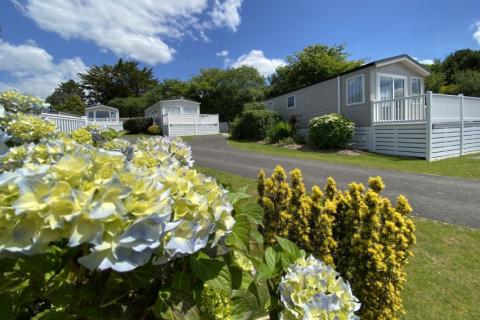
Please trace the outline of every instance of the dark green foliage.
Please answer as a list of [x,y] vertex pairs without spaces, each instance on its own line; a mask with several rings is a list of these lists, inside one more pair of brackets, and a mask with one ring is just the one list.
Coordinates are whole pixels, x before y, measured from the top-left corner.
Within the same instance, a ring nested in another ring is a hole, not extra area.
[[123,98],[131,96],[141,96],[158,83],[154,78],[153,71],[151,68],[139,68],[139,63],[134,60],[127,60],[119,59],[115,65],[110,65],[92,66],[84,73],[80,74],[82,88],[88,91],[88,98],[89,102],[106,104],[111,100],[115,98]]
[[253,110],[244,112],[230,123],[230,128],[232,137],[236,139],[245,139],[260,140],[265,138],[268,130],[276,124],[281,121],[280,115],[276,112],[264,110]]
[[309,123],[309,141],[314,148],[323,149],[328,149],[345,147],[350,139],[353,137],[355,127],[354,123],[342,115],[334,113],[318,117],[312,118]]
[[146,93],[143,97],[145,100],[147,107],[148,107],[158,102],[158,101],[168,99],[180,97],[192,98],[196,98],[194,94],[191,93],[190,86],[191,88],[189,81],[184,81],[177,79],[165,79]]
[[261,102],[248,102],[243,105],[242,112],[253,110],[265,110],[265,105]]
[[107,104],[108,106],[113,107],[118,109],[121,117],[125,118],[134,117],[142,117],[144,114],[144,110],[149,107],[144,97],[137,97],[132,96],[124,98],[117,98],[110,100]]
[[221,121],[232,121],[236,116],[240,114],[245,103],[255,101],[263,101],[265,90],[265,81],[261,74],[253,67],[241,66],[241,67],[224,70],[216,68],[205,69],[201,70],[199,74],[193,77],[190,82],[191,86],[191,96],[196,100],[201,102],[201,107],[202,113],[219,114]]
[[139,117],[133,117],[135,118],[130,118],[124,121],[123,126],[123,128],[131,134],[146,133],[148,132],[148,128],[153,124],[153,119],[151,118]]
[[340,73],[359,66],[365,62],[362,60],[348,60],[349,55],[345,50],[345,45],[340,45],[331,47],[319,44],[309,46],[287,58],[287,65],[278,67],[276,71],[271,77],[270,83],[269,96],[276,96],[286,92],[324,80]]
[[77,115],[85,115],[85,104],[82,100],[78,95],[71,95],[65,102],[65,103],[54,106],[54,110],[61,112],[74,114]]
[[269,143],[277,143],[281,140],[283,140],[290,137],[294,137],[295,131],[289,123],[285,122],[282,121],[269,128],[267,132],[267,138]]
[[447,56],[443,61],[436,59],[434,64],[429,66],[428,67],[432,73],[429,77],[426,78],[425,85],[426,89],[434,92],[457,95],[461,93],[472,96],[480,96],[480,50],[462,49],[454,52]]
[[83,107],[81,111],[79,111],[79,108],[74,108],[79,105],[77,104],[78,98],[73,98],[76,100],[72,109],[69,109],[69,106],[65,106],[67,101],[71,100],[73,96],[77,96],[80,100],[81,104],[84,105],[85,99],[85,95],[81,87],[78,83],[73,80],[68,80],[68,81],[60,83],[51,95],[46,98],[46,102],[50,104],[53,110],[57,111],[83,115]]

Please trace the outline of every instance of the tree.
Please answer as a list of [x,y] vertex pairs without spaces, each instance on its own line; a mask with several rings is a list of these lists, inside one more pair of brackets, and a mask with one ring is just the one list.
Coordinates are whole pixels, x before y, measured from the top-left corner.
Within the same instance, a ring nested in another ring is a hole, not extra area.
[[55,110],[61,112],[69,113],[79,115],[84,115],[85,113],[85,104],[83,100],[77,95],[72,95],[63,104],[56,105]]
[[357,67],[364,63],[364,60],[348,60],[349,54],[345,52],[345,45],[340,45],[331,47],[319,44],[306,47],[302,51],[294,53],[294,55],[287,57],[287,65],[278,67],[276,71],[270,78],[270,85],[269,96],[274,96],[305,86],[327,79],[340,73]]
[[439,60],[435,60],[435,63],[429,67],[430,71],[432,72],[430,76],[426,78],[426,90],[448,94],[457,94],[462,93],[466,95],[476,96],[480,96],[480,50],[462,49],[449,54],[443,61]]
[[115,98],[109,101],[107,105],[115,108],[119,109],[119,113],[121,118],[140,117],[144,117],[144,110],[150,106],[146,101],[145,97],[137,97],[131,96],[124,98]]
[[148,106],[150,106],[161,100],[173,98],[178,97],[188,97],[192,98],[190,91],[190,86],[189,82],[184,81],[177,79],[165,79],[160,83],[150,90],[144,95],[145,100]]
[[115,65],[110,65],[92,66],[84,73],[79,75],[81,79],[81,85],[88,93],[87,97],[90,104],[97,103],[105,104],[115,98],[123,98],[131,96],[140,97],[157,84],[153,74],[152,68],[139,68],[139,63],[134,60],[123,61],[123,59],[119,59]]
[[221,121],[230,121],[234,119],[236,115],[240,114],[245,103],[250,102],[263,101],[265,92],[265,81],[261,74],[253,67],[245,66],[224,70],[216,68],[204,69],[200,71],[200,74],[192,78],[190,85],[191,97],[201,101],[202,113],[219,113]]
[[55,89],[51,95],[46,98],[46,102],[50,104],[53,110],[59,111],[70,112],[68,111],[60,110],[65,103],[73,96],[78,96],[81,100],[83,104],[85,100],[85,95],[83,90],[79,83],[73,80],[69,80],[61,83]]

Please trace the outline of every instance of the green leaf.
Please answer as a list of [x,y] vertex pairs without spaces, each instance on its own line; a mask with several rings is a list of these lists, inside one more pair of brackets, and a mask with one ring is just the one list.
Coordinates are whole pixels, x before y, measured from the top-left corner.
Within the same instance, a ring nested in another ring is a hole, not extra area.
[[246,214],[251,224],[256,225],[262,225],[263,227],[263,210],[258,204],[252,203],[249,204],[245,205],[238,208],[235,208],[235,212],[240,212]]
[[194,273],[198,278],[207,283],[212,287],[229,292],[231,288],[232,281],[230,272],[227,265],[221,260],[208,257],[207,255],[202,253],[190,257],[190,265]]
[[171,292],[167,290],[162,290],[158,292],[158,296],[153,308],[153,312],[158,318],[170,320],[178,320],[182,319],[193,320],[199,320],[201,319],[199,310],[195,304],[193,297],[189,294],[176,291]]
[[296,260],[297,259],[301,256],[301,252],[299,248],[292,242],[284,238],[283,238],[276,236],[275,237],[278,243],[284,252],[289,255],[289,256],[292,260]]
[[242,251],[249,251],[250,224],[246,215],[241,214],[235,216],[236,222],[233,228],[231,233],[226,240],[226,244],[231,247],[239,248]]
[[265,251],[265,260],[268,267],[273,271],[275,271],[276,265],[280,258],[279,254],[271,247],[268,247]]
[[238,267],[234,267],[230,266],[229,269],[231,274],[232,282],[232,289],[236,290],[239,289],[247,289],[250,285],[253,282],[254,278],[251,273],[245,271]]
[[191,279],[189,275],[183,272],[180,272],[176,273],[172,282],[172,288],[173,288],[180,291],[187,292],[187,293],[191,292]]
[[48,309],[37,314],[31,319],[34,320],[62,320],[75,319],[75,318],[67,313],[62,311],[58,311],[55,309]]
[[243,187],[236,192],[231,192],[227,194],[227,197],[231,204],[234,205],[238,202],[242,200],[250,198],[250,196],[249,195],[245,193],[247,187]]

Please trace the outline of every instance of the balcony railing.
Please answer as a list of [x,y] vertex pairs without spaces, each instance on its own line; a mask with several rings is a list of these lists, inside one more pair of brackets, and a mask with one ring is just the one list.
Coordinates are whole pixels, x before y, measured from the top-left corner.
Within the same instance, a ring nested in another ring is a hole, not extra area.
[[421,122],[426,120],[426,95],[419,95],[417,96],[412,96],[386,100],[374,101],[372,102],[373,108],[373,121],[377,123],[409,122]]

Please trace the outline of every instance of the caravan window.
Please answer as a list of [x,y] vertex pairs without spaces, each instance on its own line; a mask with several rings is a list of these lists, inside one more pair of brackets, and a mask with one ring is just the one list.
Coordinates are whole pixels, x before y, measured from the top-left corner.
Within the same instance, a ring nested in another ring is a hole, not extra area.
[[347,105],[351,105],[364,103],[364,75],[360,75],[347,79],[346,89],[347,99]]

